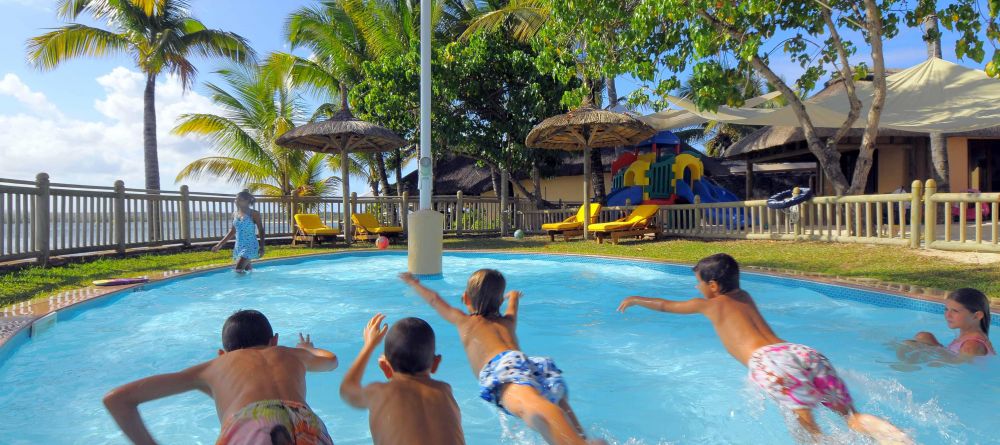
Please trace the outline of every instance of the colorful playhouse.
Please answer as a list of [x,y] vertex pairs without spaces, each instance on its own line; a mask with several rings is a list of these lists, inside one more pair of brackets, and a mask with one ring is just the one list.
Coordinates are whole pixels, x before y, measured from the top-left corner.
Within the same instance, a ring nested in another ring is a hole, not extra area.
[[612,206],[650,204],[662,205],[680,203],[693,203],[696,195],[702,203],[740,201],[736,195],[712,182],[704,175],[703,154],[693,149],[683,149],[680,139],[670,131],[661,131],[649,139],[633,147],[632,151],[625,152],[612,163],[612,189],[607,198],[607,205]]

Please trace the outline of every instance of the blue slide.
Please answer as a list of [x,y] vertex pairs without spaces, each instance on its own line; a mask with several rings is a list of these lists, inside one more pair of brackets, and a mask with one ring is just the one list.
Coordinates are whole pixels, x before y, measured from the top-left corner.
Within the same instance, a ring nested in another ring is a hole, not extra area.
[[[699,196],[702,203],[734,202],[740,200],[734,194],[723,188],[706,180],[694,181],[695,188],[693,192],[685,181],[677,181],[675,191],[678,196],[686,200],[690,203],[694,203],[696,193]],[[741,227],[745,225],[743,214],[743,210],[739,209],[732,216],[731,225],[737,227]],[[713,215],[717,217],[722,217],[725,213],[719,208]]]
[[616,190],[609,195],[607,197],[606,201],[608,206],[625,206],[627,199],[631,205],[638,205],[642,203],[643,199],[643,186],[629,186]]

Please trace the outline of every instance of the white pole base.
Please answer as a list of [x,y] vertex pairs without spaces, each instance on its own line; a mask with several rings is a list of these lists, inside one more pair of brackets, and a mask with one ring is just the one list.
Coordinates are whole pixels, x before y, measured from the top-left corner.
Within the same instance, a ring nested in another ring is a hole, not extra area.
[[434,210],[419,210],[408,215],[408,269],[410,273],[417,275],[437,275],[442,273],[443,229],[444,215]]

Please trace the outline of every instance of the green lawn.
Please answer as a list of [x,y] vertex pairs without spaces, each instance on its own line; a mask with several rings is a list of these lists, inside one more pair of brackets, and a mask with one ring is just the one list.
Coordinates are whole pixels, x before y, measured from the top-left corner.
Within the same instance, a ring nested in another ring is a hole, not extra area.
[[[1000,299],[1000,268],[996,264],[979,266],[922,256],[906,248],[848,244],[772,242],[768,241],[700,241],[678,240],[599,245],[593,242],[548,242],[547,238],[532,238],[521,240],[486,238],[446,239],[445,249],[486,249],[608,255],[613,256],[657,259],[680,263],[693,263],[705,256],[720,252],[729,253],[743,264],[851,277],[873,278],[884,281],[942,289],[973,287],[981,289],[995,299]],[[0,272],[0,306],[46,296],[58,291],[88,285],[93,280],[106,278],[139,276],[162,270],[184,269],[198,266],[230,264],[230,250],[214,254],[206,250],[184,253],[149,255],[119,259],[107,259],[48,268],[33,267],[15,271]],[[313,253],[340,251],[345,249],[268,246],[266,259]]]

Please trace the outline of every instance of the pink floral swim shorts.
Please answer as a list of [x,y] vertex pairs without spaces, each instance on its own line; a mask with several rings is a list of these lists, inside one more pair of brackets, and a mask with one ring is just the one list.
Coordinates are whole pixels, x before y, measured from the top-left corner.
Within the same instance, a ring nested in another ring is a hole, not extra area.
[[790,410],[814,408],[818,403],[841,413],[845,413],[852,409],[852,399],[846,387],[826,357],[810,347],[792,343],[779,343],[762,347],[753,352],[748,362],[749,378],[760,387],[782,407]]

